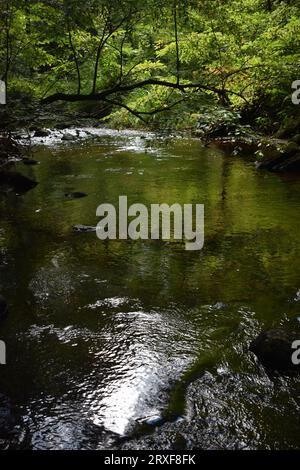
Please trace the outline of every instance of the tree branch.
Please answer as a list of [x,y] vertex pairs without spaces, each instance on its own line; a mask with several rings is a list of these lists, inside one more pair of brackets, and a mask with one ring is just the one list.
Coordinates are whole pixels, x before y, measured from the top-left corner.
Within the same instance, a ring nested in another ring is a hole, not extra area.
[[126,109],[129,112],[141,120],[145,123],[147,124],[147,122],[141,115],[140,117],[140,113],[134,110],[127,105],[121,102],[113,100],[105,99],[104,100],[104,101],[110,104],[122,107]]
[[221,96],[224,92],[238,95],[239,94],[228,90],[223,90],[212,86],[204,85],[200,83],[191,83],[181,84],[152,78],[125,85],[119,84],[104,90],[98,93],[93,93],[85,95],[79,94],[56,93],[42,100],[43,103],[48,104],[59,100],[71,102],[82,101],[93,101],[102,100],[111,95],[118,93],[124,93],[147,86],[156,85],[179,90],[184,92],[187,89],[197,89],[215,93]]
[[97,50],[94,73],[92,90],[92,94],[96,94],[96,90],[98,71],[99,63],[102,51],[107,42],[116,31],[121,27],[124,22],[129,20],[131,16],[130,14],[127,16],[122,18],[120,22],[115,26],[106,34],[106,29],[108,28],[109,22],[109,16],[107,16],[103,31]]
[[180,78],[180,63],[179,52],[178,35],[177,16],[177,0],[174,0],[174,8],[173,6],[174,12],[173,11],[174,17],[174,32],[175,36],[176,54],[176,68],[177,80],[177,84],[179,84]]
[[73,43],[71,30],[70,25],[70,21],[68,13],[67,14],[67,22],[68,34],[69,42],[73,55],[74,61],[76,66],[77,76],[78,83],[77,94],[80,94],[81,90],[81,79],[79,63],[75,47]]
[[150,111],[140,111],[134,110],[127,105],[119,101],[112,100],[108,99],[104,99],[104,101],[108,103],[113,105],[122,107],[140,119],[145,123],[147,124],[147,121],[141,116],[144,115],[149,115],[149,116],[166,111],[170,110],[171,109],[182,102],[186,100],[184,98],[182,99],[177,101],[169,105],[162,108],[158,108],[154,110]]

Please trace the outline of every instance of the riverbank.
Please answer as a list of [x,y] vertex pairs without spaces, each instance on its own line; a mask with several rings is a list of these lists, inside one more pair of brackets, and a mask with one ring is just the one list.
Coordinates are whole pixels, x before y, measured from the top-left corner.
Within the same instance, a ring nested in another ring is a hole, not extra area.
[[[248,159],[254,162],[257,168],[276,172],[295,171],[300,171],[300,131],[295,120],[276,131],[275,135],[266,135],[260,127],[253,128],[237,113],[220,107],[212,106],[201,111],[193,120],[187,119],[187,128],[183,122],[179,128],[172,124],[172,115],[169,123],[163,131],[161,126],[156,127],[152,124],[148,127],[143,124],[133,128],[142,131],[156,132],[184,137],[197,137],[207,145],[214,145],[231,155]],[[108,127],[115,121],[109,117],[112,110],[100,104],[96,105],[67,106],[63,103],[53,104],[46,107],[41,107],[40,103],[19,97],[19,99],[14,99],[8,106],[0,108],[1,133],[12,137],[14,145],[18,147],[18,142],[29,147],[34,141],[57,139],[68,141],[73,141],[84,136],[80,129]],[[15,153],[7,148],[8,163],[16,157]],[[2,151],[2,160],[1,164],[6,164]],[[89,137],[87,131],[84,137]]]

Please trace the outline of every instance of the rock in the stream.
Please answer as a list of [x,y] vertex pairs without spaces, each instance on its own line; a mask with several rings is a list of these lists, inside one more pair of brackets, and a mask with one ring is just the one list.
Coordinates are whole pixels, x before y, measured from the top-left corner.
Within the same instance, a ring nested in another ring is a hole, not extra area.
[[154,416],[149,416],[137,419],[137,423],[151,427],[155,427],[160,426],[166,421],[162,416],[158,415],[152,415]]
[[87,194],[83,192],[73,192],[69,193],[66,193],[65,196],[66,198],[71,199],[77,199],[82,198],[87,196]]
[[290,371],[294,370],[300,373],[300,365],[293,363],[292,358],[297,349],[293,348],[293,343],[296,341],[300,341],[300,329],[287,329],[280,328],[276,329],[271,329],[261,333],[250,345],[250,351],[254,353],[263,366],[270,370],[285,371]]
[[76,138],[75,137],[74,135],[69,133],[65,133],[62,137],[62,140],[65,141],[72,141]]
[[8,312],[8,306],[6,301],[4,297],[0,294],[0,320],[6,317],[6,316]]
[[48,137],[50,135],[50,131],[49,131],[46,129],[37,129],[36,131],[35,129],[34,137]]
[[73,231],[76,232],[96,232],[96,227],[94,226],[89,226],[78,224],[73,227]]
[[19,173],[11,171],[4,171],[4,170],[0,172],[0,187],[7,191],[14,191],[17,193],[24,193],[34,188],[38,183],[26,177]]

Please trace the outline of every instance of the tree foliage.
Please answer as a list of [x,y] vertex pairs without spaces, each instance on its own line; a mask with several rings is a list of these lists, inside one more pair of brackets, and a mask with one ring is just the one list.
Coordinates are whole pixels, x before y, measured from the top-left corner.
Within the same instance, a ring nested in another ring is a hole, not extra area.
[[88,0],[84,3],[74,0],[0,0],[0,77],[7,82],[9,93],[26,92],[47,102],[62,99],[67,101],[98,100],[106,101],[114,106],[116,122],[154,121],[166,110],[172,109],[173,115],[191,110],[190,114],[200,113],[202,103],[214,98],[226,106],[243,109],[254,116],[268,119],[268,110],[277,107],[286,113],[290,106],[291,83],[300,77],[300,7],[296,2],[275,0],[106,0]]

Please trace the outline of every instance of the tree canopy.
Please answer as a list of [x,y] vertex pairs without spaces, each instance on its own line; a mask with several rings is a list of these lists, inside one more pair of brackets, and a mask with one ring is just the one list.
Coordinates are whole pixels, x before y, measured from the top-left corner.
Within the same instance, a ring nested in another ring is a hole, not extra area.
[[300,76],[300,6],[294,1],[267,0],[88,0],[83,3],[76,0],[1,0],[0,21],[0,78],[6,82],[9,94],[21,92],[48,103],[58,100],[71,101],[101,101],[113,106],[115,120],[127,123],[140,119],[147,122],[155,121],[164,111],[180,109],[180,114],[189,112],[189,119],[199,115],[199,106],[209,100],[215,100],[225,106],[246,110],[262,123],[276,107],[286,114],[290,107],[291,83]]

